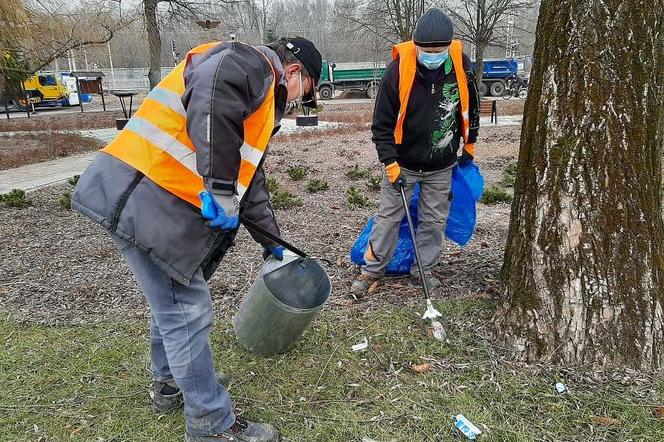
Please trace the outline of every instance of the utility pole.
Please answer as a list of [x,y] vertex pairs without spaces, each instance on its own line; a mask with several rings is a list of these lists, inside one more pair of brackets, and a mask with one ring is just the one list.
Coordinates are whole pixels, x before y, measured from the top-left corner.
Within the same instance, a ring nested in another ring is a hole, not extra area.
[[110,39],[107,43],[109,60],[110,67],[111,73],[112,87],[115,88],[116,86],[115,82],[116,82],[113,65],[111,48],[110,41]]
[[85,46],[83,46],[83,50],[84,58],[85,68],[87,72],[89,69],[89,67],[87,53]]

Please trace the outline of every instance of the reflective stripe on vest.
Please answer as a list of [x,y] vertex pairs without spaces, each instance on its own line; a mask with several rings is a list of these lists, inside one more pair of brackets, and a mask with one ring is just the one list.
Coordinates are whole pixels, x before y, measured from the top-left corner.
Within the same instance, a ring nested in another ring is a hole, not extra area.
[[[394,59],[399,58],[399,91],[400,107],[395,128],[394,135],[396,144],[401,144],[403,139],[403,126],[406,112],[416,73],[417,59],[417,49],[415,44],[412,40],[393,46],[392,57]],[[469,94],[467,81],[467,77],[463,68],[463,59],[462,42],[459,40],[453,40],[449,49],[449,53],[452,60],[458,86],[462,118],[462,132],[465,143],[467,142],[469,134]]]
[[[195,148],[186,131],[186,112],[180,98],[185,92],[184,75],[184,68],[193,55],[204,52],[220,43],[211,43],[196,47],[189,52],[184,61],[179,64],[151,91],[120,134],[107,146],[102,150],[136,169],[164,189],[197,207],[201,205],[198,194],[204,187],[204,181],[197,169]],[[244,141],[240,149],[240,166],[237,179],[237,191],[239,199],[243,198],[263,157],[274,128],[275,117],[274,98],[274,88],[276,77],[273,70],[273,80],[265,98],[257,110],[244,120]]]

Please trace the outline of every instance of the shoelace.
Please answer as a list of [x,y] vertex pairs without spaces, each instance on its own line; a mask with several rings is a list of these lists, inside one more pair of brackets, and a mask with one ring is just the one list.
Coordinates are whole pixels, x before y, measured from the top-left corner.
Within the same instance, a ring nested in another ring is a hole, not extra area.
[[244,418],[237,416],[235,421],[233,425],[231,426],[230,430],[234,432],[234,433],[238,433],[248,428],[249,424],[248,423]]

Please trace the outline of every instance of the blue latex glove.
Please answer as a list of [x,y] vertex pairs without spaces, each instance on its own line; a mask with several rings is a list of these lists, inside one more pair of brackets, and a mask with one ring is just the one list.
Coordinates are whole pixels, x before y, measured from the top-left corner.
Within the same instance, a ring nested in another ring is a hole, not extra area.
[[219,227],[223,230],[229,230],[237,228],[239,224],[239,216],[228,217],[225,211],[215,200],[213,196],[207,191],[204,190],[198,193],[201,201],[201,213],[204,218],[209,220],[208,225],[211,227]]
[[283,260],[283,254],[285,250],[285,248],[281,246],[276,246],[278,247],[266,248],[264,250],[263,255],[263,259],[266,260],[268,259],[270,255],[274,256],[279,261]]

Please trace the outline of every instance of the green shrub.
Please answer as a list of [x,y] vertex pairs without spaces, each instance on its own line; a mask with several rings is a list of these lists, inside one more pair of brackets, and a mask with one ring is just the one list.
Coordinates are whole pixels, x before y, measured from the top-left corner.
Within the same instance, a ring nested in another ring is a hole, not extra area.
[[277,191],[279,187],[277,180],[274,178],[268,178],[266,181],[266,185],[268,192],[272,194],[273,193],[277,192]]
[[294,181],[299,181],[303,179],[308,173],[308,169],[306,167],[302,166],[291,166],[287,171],[288,174],[290,178]]
[[24,208],[32,205],[32,201],[27,198],[24,190],[14,189],[8,193],[4,194],[0,194],[0,203],[1,203],[8,207],[20,208]]
[[74,175],[73,177],[68,180],[68,183],[73,186],[75,187],[79,181],[80,175]]
[[378,176],[370,176],[367,180],[366,184],[368,189],[372,191],[376,191],[380,190],[382,179],[382,177]]
[[503,175],[499,184],[503,187],[513,187],[515,182],[517,171],[517,162],[513,162],[508,164],[504,170]]
[[308,182],[307,188],[308,192],[313,193],[315,193],[326,190],[330,187],[326,181],[317,179],[313,179]]
[[501,187],[495,186],[488,186],[484,191],[483,195],[480,201],[485,204],[507,203],[511,202],[513,197],[511,193]]
[[65,192],[67,193],[64,193],[59,202],[60,202],[61,207],[67,210],[71,210],[71,200],[72,194],[69,192]]
[[285,190],[283,191],[277,190],[272,194],[271,201],[273,207],[277,209],[285,209],[302,206],[302,200],[290,192]]
[[354,187],[350,186],[346,192],[347,200],[351,207],[369,207],[371,204],[370,200]]
[[346,175],[349,179],[354,180],[358,180],[368,178],[371,174],[372,173],[368,170],[362,170],[358,164],[354,164],[347,172]]

